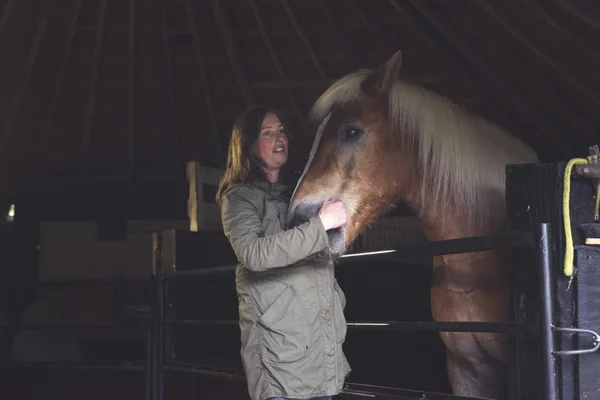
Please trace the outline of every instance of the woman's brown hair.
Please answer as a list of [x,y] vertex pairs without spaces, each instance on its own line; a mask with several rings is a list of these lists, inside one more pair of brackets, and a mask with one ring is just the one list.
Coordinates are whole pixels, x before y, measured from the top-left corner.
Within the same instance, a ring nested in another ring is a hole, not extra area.
[[[261,167],[262,162],[258,157],[256,151],[256,143],[262,122],[267,113],[272,113],[278,116],[284,127],[287,136],[291,141],[291,136],[284,115],[280,110],[269,106],[258,105],[256,106],[250,106],[237,117],[234,123],[229,144],[226,168],[217,190],[216,199],[217,204],[220,205],[223,193],[231,186],[237,183],[258,180],[267,180]],[[285,164],[280,173],[279,181],[285,180]]]

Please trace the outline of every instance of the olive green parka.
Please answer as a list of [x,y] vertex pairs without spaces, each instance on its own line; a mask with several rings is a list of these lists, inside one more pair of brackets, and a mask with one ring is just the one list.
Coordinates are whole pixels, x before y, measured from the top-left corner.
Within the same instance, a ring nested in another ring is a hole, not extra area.
[[288,187],[281,183],[255,182],[234,184],[224,192],[221,201],[221,214],[224,231],[239,261],[236,271],[236,286],[238,297],[239,324],[241,331],[241,357],[247,379],[249,394],[252,400],[264,400],[274,397],[301,399],[339,394],[351,370],[342,348],[347,328],[344,313],[346,299],[334,276],[334,264],[329,254],[327,234],[318,215],[293,229],[285,230],[289,197],[286,193]]

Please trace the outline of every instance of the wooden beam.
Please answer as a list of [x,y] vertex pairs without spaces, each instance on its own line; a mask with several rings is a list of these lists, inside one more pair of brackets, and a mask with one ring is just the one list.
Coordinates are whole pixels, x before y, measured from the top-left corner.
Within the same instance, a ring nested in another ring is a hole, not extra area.
[[73,16],[71,21],[69,35],[66,48],[62,58],[52,96],[50,102],[48,113],[48,119],[42,132],[36,144],[36,149],[35,154],[39,156],[41,154],[46,151],[46,146],[49,140],[50,135],[53,129],[54,125],[56,111],[67,68],[70,57],[75,35],[77,22],[81,10],[82,0],[77,0],[74,4]]
[[359,16],[366,24],[376,37],[377,41],[385,44],[385,45],[389,50],[394,51],[398,50],[399,44],[395,43],[387,37],[380,27],[375,23],[367,10],[364,6],[362,1],[351,0],[352,6],[354,8],[355,14]]
[[205,57],[200,46],[200,40],[197,29],[192,6],[189,0],[185,0],[185,6],[191,31],[194,41],[194,49],[196,62],[200,79],[204,88],[203,94],[208,115],[210,127],[212,132],[219,158],[223,159],[226,155],[220,143],[219,128],[215,116],[215,110],[212,99],[209,82],[206,71],[205,61]]
[[312,46],[310,42],[303,29],[298,22],[293,11],[289,5],[287,0],[280,0],[288,17],[292,23],[299,37],[300,37],[304,44],[313,63],[319,74],[323,78],[327,78],[327,75]]
[[165,69],[166,91],[166,96],[168,115],[169,132],[168,133],[170,143],[171,159],[173,171],[176,171],[178,166],[181,164],[182,157],[180,153],[179,135],[177,120],[175,112],[175,101],[173,81],[172,71],[171,52],[169,40],[168,24],[166,6],[166,0],[160,0],[161,28],[161,35],[165,53]]
[[[251,6],[260,31],[274,64],[275,67],[281,79],[286,80],[286,75],[283,70],[279,61],[279,59],[276,53],[270,37],[264,25],[262,18],[254,0],[249,0]],[[308,127],[306,122],[298,105],[297,104],[290,88],[286,88],[285,91],[295,115],[302,127],[304,133],[308,135]]]
[[600,50],[590,42],[588,37],[574,33],[572,29],[567,26],[562,25],[536,2],[532,0],[520,0],[521,3],[526,5],[530,10],[561,34],[569,38],[574,45],[580,47],[594,57],[600,59]]
[[3,159],[9,143],[15,121],[18,115],[33,68],[35,64],[44,35],[48,24],[48,19],[47,15],[42,15],[38,21],[36,32],[31,44],[25,65],[21,81],[19,86],[16,91],[10,104],[6,120],[2,130],[2,141],[0,145],[0,153]]
[[136,136],[135,111],[136,107],[135,86],[135,36],[136,30],[135,9],[135,0],[129,0],[129,12],[128,35],[128,56],[129,60],[128,71],[128,118],[127,141],[127,175],[129,183],[129,190],[133,189],[135,171],[136,145]]
[[479,0],[475,3],[491,16],[513,36],[523,44],[527,48],[543,60],[554,70],[566,80],[600,107],[600,95],[594,90],[590,89],[591,83],[583,82],[570,72],[568,67],[565,63],[549,54],[548,52],[537,46],[529,39],[519,32],[517,26],[504,15],[494,6],[486,0]]
[[[336,79],[299,79],[285,80],[286,79],[278,81],[259,81],[252,83],[252,87],[263,90],[282,90],[298,88],[301,89],[307,89],[324,90],[333,83]],[[443,80],[441,74],[400,74],[399,76],[401,80],[412,83],[421,84],[432,84],[439,83]]]
[[[548,100],[554,99],[561,95],[561,89],[548,84],[535,69],[523,67],[514,63],[514,55],[512,51],[513,43],[505,40],[496,40],[493,34],[497,28],[488,22],[482,22],[488,25],[481,27],[468,16],[473,14],[472,4],[448,4],[440,1],[438,5],[450,17],[449,22],[455,26],[461,26],[464,31],[477,31],[482,37],[486,37],[486,48],[480,50],[479,57],[486,57],[489,53],[489,61],[495,65],[497,69],[503,71],[504,78],[516,82],[527,82],[529,88],[525,91],[521,91],[521,95],[527,96],[543,105],[548,104],[544,111],[553,114],[555,121],[568,121],[577,111],[569,104],[561,105],[544,103]],[[571,123],[570,127],[583,132],[589,132],[590,128],[585,125],[585,120],[577,119]]]
[[359,51],[352,43],[350,36],[345,26],[340,23],[336,20],[335,13],[332,13],[327,6],[322,0],[316,0],[327,17],[333,30],[335,31],[341,41],[342,41],[348,52],[350,52],[357,67],[364,68],[368,65],[367,59],[364,54],[364,52]]
[[80,173],[83,177],[87,175],[89,167],[89,155],[91,139],[91,133],[95,108],[95,101],[99,67],[100,60],[104,39],[104,30],[106,23],[106,18],[107,0],[101,0],[98,14],[96,22],[96,33],[89,84],[89,93],[86,111],[85,127],[82,135],[81,146]]
[[244,102],[247,106],[255,103],[253,94],[249,85],[240,61],[237,52],[233,36],[229,27],[229,25],[221,4],[221,0],[213,0],[213,11],[219,32],[225,46],[225,49],[231,66],[241,92],[242,98]]
[[[496,88],[510,103],[515,105],[524,116],[540,129],[538,133],[539,139],[544,139],[544,142],[540,141],[538,147],[548,146],[548,142],[552,142],[559,149],[571,149],[570,144],[561,139],[556,133],[553,126],[543,117],[541,116],[524,101],[513,93],[508,82],[498,80],[498,77],[494,71],[494,68],[480,57],[473,53],[462,38],[458,36],[455,32],[442,22],[438,16],[428,10],[424,4],[418,1],[413,0],[409,0],[413,7],[419,11],[431,24],[445,36],[448,40],[463,56],[485,80],[493,84]],[[551,133],[550,137],[544,133]]]
[[3,10],[2,15],[0,18],[0,38],[1,38],[7,25],[16,4],[17,0],[8,0],[8,1],[5,5]]
[[595,30],[600,30],[600,22],[589,16],[584,12],[578,9],[571,1],[559,0],[553,0],[554,3],[580,20],[586,24],[590,27]]

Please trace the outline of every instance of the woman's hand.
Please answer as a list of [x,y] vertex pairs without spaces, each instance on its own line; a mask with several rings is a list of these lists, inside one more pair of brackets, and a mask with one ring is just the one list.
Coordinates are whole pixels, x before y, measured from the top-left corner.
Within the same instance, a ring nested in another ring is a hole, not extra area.
[[346,209],[344,205],[341,201],[327,201],[323,203],[319,212],[319,217],[320,217],[326,231],[332,229],[337,228],[347,223],[347,213]]

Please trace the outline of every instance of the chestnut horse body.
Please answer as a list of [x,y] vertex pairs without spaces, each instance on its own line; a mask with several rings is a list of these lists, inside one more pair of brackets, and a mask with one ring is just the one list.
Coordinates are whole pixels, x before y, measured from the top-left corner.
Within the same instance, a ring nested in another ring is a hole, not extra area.
[[[316,214],[324,201],[334,199],[344,201],[348,212],[348,222],[344,227],[329,232],[330,250],[334,257],[340,256],[363,229],[376,218],[390,210],[397,201],[404,200],[412,208],[429,240],[434,241],[489,234],[508,229],[505,201],[505,168],[507,164],[537,162],[537,157],[533,150],[494,124],[454,106],[449,100],[424,88],[400,81],[397,77],[401,64],[401,52],[397,53],[375,71],[360,71],[343,77],[323,93],[311,109],[311,118],[319,127],[307,165],[292,197],[288,217],[289,226],[295,226]],[[510,252],[505,251],[489,251],[434,257],[431,305],[433,319],[439,321],[508,321],[511,284]],[[458,395],[499,399],[506,397],[506,363],[509,352],[507,335],[492,333],[439,333],[447,349],[447,370],[453,392]]]

